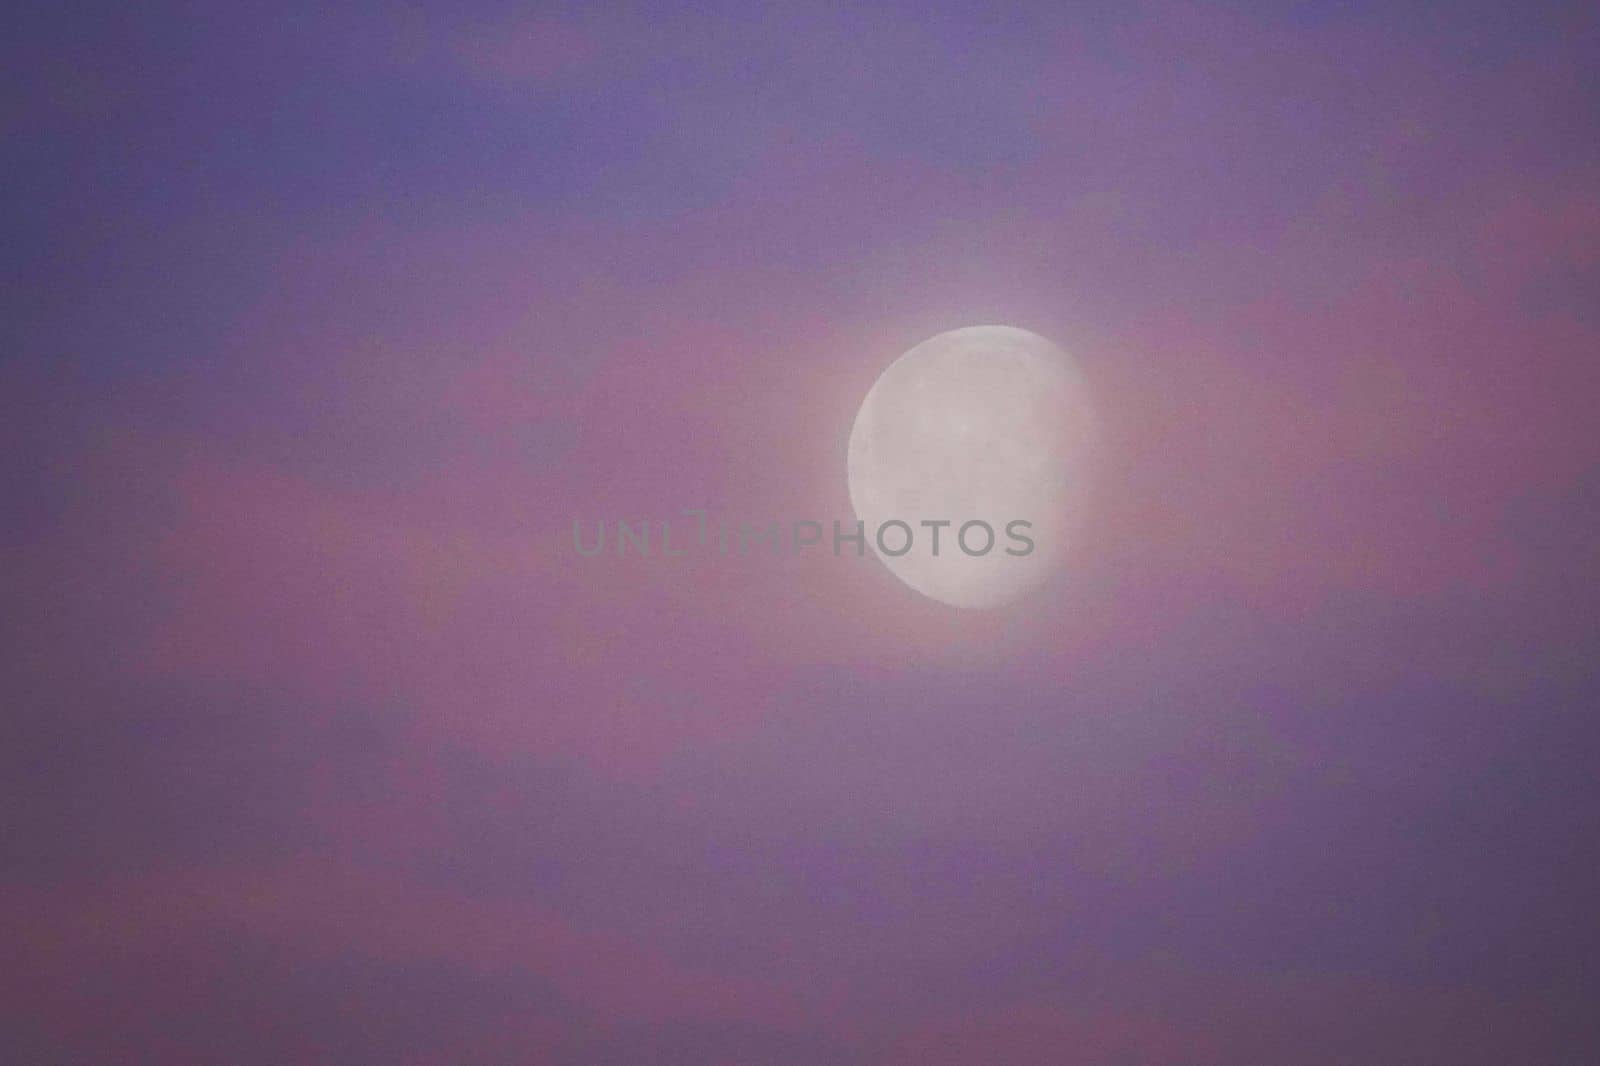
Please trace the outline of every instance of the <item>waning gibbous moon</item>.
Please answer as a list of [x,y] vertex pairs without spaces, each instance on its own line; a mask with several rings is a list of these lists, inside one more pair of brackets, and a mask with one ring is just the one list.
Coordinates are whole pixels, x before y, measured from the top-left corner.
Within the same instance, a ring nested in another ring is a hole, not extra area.
[[1060,565],[1083,504],[1095,431],[1086,387],[1073,360],[1045,338],[1019,328],[977,325],[941,333],[913,347],[885,369],[864,398],[850,433],[847,463],[848,490],[856,516],[864,522],[867,545],[903,583],[934,600],[962,608],[993,607],[1013,601],[1043,583]]

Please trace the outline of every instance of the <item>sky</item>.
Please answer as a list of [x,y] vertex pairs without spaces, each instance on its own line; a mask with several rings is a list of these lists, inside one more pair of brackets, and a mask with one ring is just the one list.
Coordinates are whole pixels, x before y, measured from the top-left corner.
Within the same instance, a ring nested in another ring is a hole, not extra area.
[[[0,51],[0,1052],[21,1063],[1009,1064],[1578,1066],[1600,1057],[1600,722],[1600,256],[1600,26],[1588,4],[1382,3],[38,4],[7,8]],[[572,550],[571,522],[663,520],[695,507],[723,522],[850,518],[844,448],[859,401],[889,361],[935,332],[987,322],[1032,329],[1072,353],[1093,395],[1101,445],[1080,539],[1054,583],[1004,609],[964,612],[918,596],[872,557],[584,557]]]

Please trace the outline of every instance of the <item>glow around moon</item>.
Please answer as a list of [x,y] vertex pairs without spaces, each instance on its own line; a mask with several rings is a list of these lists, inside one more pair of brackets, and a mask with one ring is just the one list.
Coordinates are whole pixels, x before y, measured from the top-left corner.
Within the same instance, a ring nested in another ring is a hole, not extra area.
[[1043,337],[1011,326],[977,326],[940,333],[907,351],[881,374],[861,404],[850,435],[847,464],[852,507],[865,524],[869,546],[902,582],[933,599],[962,608],[994,607],[1012,601],[1039,585],[1059,567],[1084,499],[1094,432],[1086,388],[1072,359]]

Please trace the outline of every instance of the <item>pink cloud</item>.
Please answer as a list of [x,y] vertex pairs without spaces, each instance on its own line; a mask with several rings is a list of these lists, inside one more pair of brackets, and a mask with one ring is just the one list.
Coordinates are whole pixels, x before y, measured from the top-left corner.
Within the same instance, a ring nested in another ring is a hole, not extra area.
[[546,83],[566,76],[591,64],[599,54],[598,44],[592,36],[576,24],[553,17],[537,17],[500,24],[477,25],[459,34],[452,44],[452,54],[468,73],[478,79],[509,84]]
[[[782,1031],[805,1023],[809,1012],[802,999],[783,985],[747,979],[730,979],[679,964],[657,951],[601,930],[584,928],[538,903],[483,900],[409,881],[399,874],[303,857],[274,867],[209,868],[153,873],[84,890],[48,893],[11,892],[3,918],[14,930],[21,957],[6,973],[28,979],[6,982],[8,994],[69,1012],[79,977],[115,959],[157,957],[177,949],[202,966],[208,945],[229,944],[239,949],[284,952],[307,963],[344,959],[405,966],[440,964],[467,974],[523,976],[551,985],[583,1013],[580,1023],[589,1034],[632,1025],[733,1018]],[[535,1015],[531,1034],[514,1018],[498,1038],[520,1042],[532,1035],[552,1040],[571,1033],[572,1018],[561,1023]]]

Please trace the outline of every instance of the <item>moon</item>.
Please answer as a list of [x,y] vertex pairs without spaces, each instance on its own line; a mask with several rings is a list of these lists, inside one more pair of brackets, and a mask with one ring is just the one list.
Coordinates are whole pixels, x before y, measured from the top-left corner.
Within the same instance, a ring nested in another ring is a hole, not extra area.
[[1047,339],[1023,329],[994,325],[962,328],[938,334],[911,348],[885,369],[865,396],[854,422],[848,443],[847,478],[852,507],[863,525],[867,545],[903,583],[923,595],[958,608],[993,608],[1013,601],[1041,585],[1060,567],[1084,502],[1095,433],[1087,389],[1076,363]]

